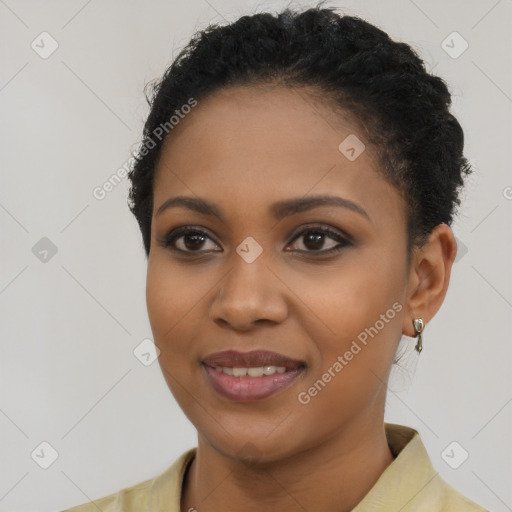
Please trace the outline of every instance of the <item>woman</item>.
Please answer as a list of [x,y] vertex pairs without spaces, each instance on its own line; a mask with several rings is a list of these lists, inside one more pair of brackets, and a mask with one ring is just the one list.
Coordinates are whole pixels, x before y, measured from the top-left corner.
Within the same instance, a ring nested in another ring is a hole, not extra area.
[[433,468],[418,433],[409,427],[383,423],[387,382],[402,335],[417,338],[416,349],[422,351],[422,331],[443,304],[457,247],[450,227],[464,178],[472,171],[463,154],[463,131],[449,110],[451,97],[443,80],[427,73],[421,60],[408,45],[392,41],[387,34],[357,17],[339,16],[333,9],[316,7],[305,11],[245,16],[234,23],[198,32],[156,85],[140,151],[131,173],[130,207],[139,223],[148,260],[147,307],[161,368],[172,393],[198,432],[198,448],[188,451],[157,477],[70,511],[236,511],[240,510],[333,511],[484,511],[446,483]]

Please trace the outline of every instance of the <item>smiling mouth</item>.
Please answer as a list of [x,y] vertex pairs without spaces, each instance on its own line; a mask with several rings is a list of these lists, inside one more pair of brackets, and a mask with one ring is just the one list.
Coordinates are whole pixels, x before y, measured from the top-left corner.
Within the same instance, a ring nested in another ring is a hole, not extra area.
[[278,353],[267,351],[254,351],[245,353],[234,351],[224,351],[205,357],[202,364],[205,369],[209,382],[217,393],[226,398],[237,401],[252,401],[267,398],[289,387],[302,374],[306,367],[304,362],[292,359]]
[[227,375],[238,377],[260,377],[264,375],[267,376],[285,373],[293,370],[287,370],[287,368],[283,366],[277,366],[267,365],[269,366],[249,367],[231,367],[223,366],[225,367],[217,366],[215,368],[216,371],[221,372]]

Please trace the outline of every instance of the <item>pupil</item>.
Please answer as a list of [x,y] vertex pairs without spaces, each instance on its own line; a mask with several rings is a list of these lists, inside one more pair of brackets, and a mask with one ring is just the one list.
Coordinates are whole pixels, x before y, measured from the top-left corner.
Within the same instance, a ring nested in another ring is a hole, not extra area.
[[306,235],[306,240],[313,240],[313,244],[304,243],[309,248],[317,249],[321,249],[323,245],[323,240],[324,234],[311,234],[307,236]]
[[[202,235],[198,234],[192,234],[194,235],[189,235],[185,236],[184,240],[185,242],[185,246],[190,250],[200,248],[201,246],[204,242],[204,238]],[[192,239],[193,240],[191,244],[186,242],[191,240]]]

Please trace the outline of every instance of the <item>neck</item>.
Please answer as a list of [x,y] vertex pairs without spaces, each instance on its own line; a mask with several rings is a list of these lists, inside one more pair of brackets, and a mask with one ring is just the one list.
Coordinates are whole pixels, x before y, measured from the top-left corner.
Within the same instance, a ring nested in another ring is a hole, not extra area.
[[244,510],[248,512],[265,509],[294,511],[319,510],[326,512],[349,512],[359,503],[394,459],[387,442],[383,420],[371,425],[351,425],[332,438],[313,448],[282,460],[252,465],[236,460],[221,453],[200,436],[196,455],[185,477],[181,501],[181,512],[192,510],[207,512],[222,510]]

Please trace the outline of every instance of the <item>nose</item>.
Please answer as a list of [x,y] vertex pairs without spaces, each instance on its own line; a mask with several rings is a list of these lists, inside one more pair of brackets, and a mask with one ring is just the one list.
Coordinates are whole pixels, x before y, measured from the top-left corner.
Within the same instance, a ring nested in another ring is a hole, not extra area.
[[248,264],[243,259],[239,258],[221,281],[219,291],[212,303],[210,309],[210,319],[223,327],[229,326],[237,331],[248,331],[252,329],[258,324],[266,323],[274,325],[283,322],[288,314],[288,309],[285,294],[286,287],[283,283],[266,264],[262,257]]

